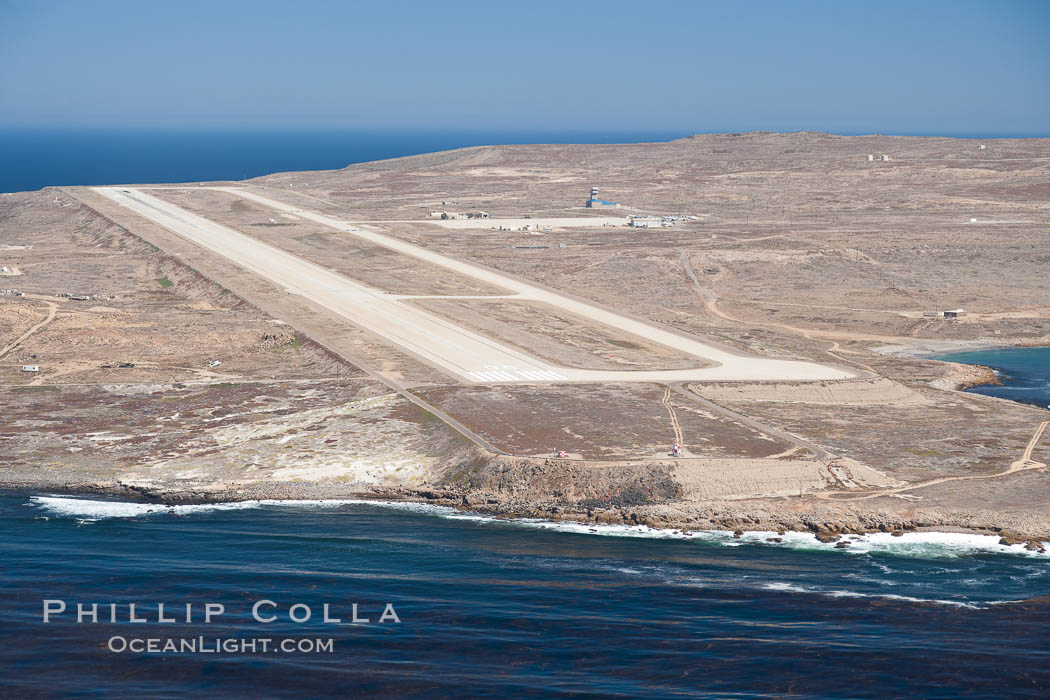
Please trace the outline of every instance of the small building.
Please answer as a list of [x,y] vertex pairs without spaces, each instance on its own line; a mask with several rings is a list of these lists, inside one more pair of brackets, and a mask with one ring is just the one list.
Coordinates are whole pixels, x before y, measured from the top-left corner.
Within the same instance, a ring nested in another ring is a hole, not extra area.
[[39,365],[24,365],[20,368],[22,372],[36,373],[39,372]]
[[887,162],[890,161],[890,157],[888,155],[884,154],[882,155],[881,156],[881,161]]
[[868,162],[872,162],[876,159],[875,158],[874,154],[868,154],[867,156],[867,160]]
[[651,228],[672,227],[674,222],[667,217],[647,216],[640,216],[632,215],[628,217],[628,226],[634,228]]
[[933,311],[926,311],[921,315],[928,318],[932,317],[937,318],[954,319],[959,317],[965,315],[965,311],[962,309],[957,309],[953,310]]

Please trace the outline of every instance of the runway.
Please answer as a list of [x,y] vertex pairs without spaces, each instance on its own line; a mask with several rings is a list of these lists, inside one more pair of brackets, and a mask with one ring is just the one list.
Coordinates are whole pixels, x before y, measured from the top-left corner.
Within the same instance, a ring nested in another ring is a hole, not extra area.
[[807,381],[835,380],[857,376],[847,370],[815,363],[738,355],[722,349],[504,275],[347,222],[296,207],[235,186],[207,188],[231,193],[284,213],[290,213],[387,248],[500,287],[524,301],[540,301],[716,364],[696,369],[642,371],[590,370],[560,367],[473,332],[311,262],[134,188],[96,187],[92,190],[250,271],[316,303],[351,322],[372,331],[419,358],[469,383],[556,382]]

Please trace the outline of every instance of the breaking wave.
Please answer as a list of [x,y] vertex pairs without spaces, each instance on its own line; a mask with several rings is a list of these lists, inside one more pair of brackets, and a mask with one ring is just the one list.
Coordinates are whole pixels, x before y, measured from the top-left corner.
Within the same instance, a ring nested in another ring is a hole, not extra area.
[[503,518],[458,510],[451,507],[418,503],[359,499],[309,500],[252,500],[233,502],[173,506],[57,496],[32,496],[28,505],[38,508],[48,516],[77,519],[82,522],[94,522],[107,519],[152,517],[168,515],[185,516],[228,510],[243,510],[269,507],[292,508],[335,508],[348,505],[359,505],[394,509],[438,517],[585,535],[659,539],[686,540],[728,547],[752,546],[838,552],[848,555],[879,553],[921,558],[950,558],[986,554],[1005,554],[1050,560],[1050,554],[1027,550],[1021,545],[1002,545],[997,536],[946,532],[909,532],[899,536],[883,533],[844,536],[840,541],[849,545],[841,548],[837,543],[821,542],[812,533],[796,532],[749,531],[738,537],[726,531],[688,531],[654,528],[642,525],[599,524],[524,518]]
[[977,603],[954,600],[925,598],[893,594],[875,594],[839,589],[823,589],[815,587],[809,587],[787,582],[771,582],[761,586],[764,590],[817,595],[834,598],[871,598],[913,603],[949,606],[977,610],[987,609],[991,605],[1012,603],[1017,601],[1000,600]]

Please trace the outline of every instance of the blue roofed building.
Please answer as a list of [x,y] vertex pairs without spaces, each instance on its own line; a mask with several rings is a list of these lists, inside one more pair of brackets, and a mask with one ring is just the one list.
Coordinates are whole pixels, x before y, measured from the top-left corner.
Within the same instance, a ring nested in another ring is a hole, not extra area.
[[591,190],[590,197],[586,202],[586,207],[591,208],[615,208],[620,207],[620,203],[608,201],[598,198],[598,187],[592,187]]

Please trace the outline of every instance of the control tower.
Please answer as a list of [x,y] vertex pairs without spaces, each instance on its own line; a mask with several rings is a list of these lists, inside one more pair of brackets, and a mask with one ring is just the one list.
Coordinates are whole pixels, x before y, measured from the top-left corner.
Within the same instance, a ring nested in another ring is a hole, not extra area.
[[616,208],[621,207],[619,203],[603,200],[598,197],[598,187],[591,187],[590,194],[590,198],[586,201],[585,206],[589,208]]

